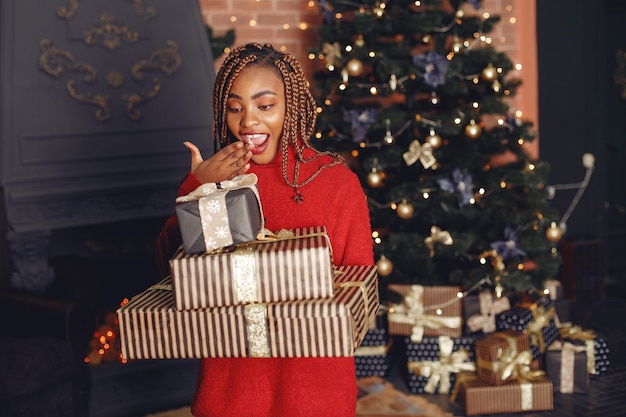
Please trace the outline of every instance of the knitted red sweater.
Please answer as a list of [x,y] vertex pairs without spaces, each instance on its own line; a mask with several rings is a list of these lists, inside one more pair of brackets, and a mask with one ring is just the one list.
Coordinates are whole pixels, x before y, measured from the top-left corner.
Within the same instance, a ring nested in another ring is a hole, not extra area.
[[[222,358],[201,360],[196,390],[192,410],[195,417],[354,417],[357,391],[353,357],[332,357],[328,358]],[[331,241],[334,263],[338,265],[374,265],[369,214],[365,197],[357,177],[347,166],[340,165],[325,169],[310,183],[300,190],[305,199],[300,205],[293,201],[294,189],[283,183],[280,156],[268,165],[253,165],[248,173],[255,173],[259,177],[258,187],[267,230],[276,231],[281,229],[325,225]],[[157,259],[164,276],[169,274],[168,260],[182,241],[174,215],[166,223],[157,241]],[[328,156],[300,166],[300,178],[305,179],[323,163],[329,163]],[[188,194],[200,185],[196,177],[190,174],[179,190],[180,195]],[[310,156],[311,151],[306,151],[305,156]]]

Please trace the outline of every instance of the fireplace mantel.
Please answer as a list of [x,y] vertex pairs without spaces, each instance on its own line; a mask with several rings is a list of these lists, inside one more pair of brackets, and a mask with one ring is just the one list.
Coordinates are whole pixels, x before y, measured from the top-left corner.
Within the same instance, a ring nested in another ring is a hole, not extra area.
[[189,153],[181,143],[186,140],[196,143],[205,155],[211,153],[212,119],[211,98],[214,79],[214,65],[206,30],[197,0],[140,0],[59,0],[45,4],[31,0],[0,0],[0,162],[0,185],[3,197],[0,224],[4,242],[2,280],[19,289],[42,291],[55,279],[49,264],[50,243],[56,232],[68,228],[171,215],[178,186],[189,167]]

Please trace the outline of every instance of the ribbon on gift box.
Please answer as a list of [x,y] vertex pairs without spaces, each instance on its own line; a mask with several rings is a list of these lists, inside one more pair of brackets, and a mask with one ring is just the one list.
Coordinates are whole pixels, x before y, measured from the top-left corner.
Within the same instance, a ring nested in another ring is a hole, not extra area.
[[566,394],[572,394],[574,391],[574,376],[575,354],[579,352],[586,352],[586,346],[578,346],[568,342],[556,341],[548,347],[548,350],[560,350],[561,352],[560,374],[559,378],[560,382],[560,392]]
[[495,316],[500,313],[509,310],[511,307],[507,297],[494,298],[492,293],[490,290],[486,290],[479,293],[480,314],[473,315],[468,318],[466,323],[470,331],[474,332],[482,329],[483,333],[492,333],[496,331],[496,325]]
[[[520,380],[520,393],[521,411],[532,410],[533,408],[533,397],[532,382],[538,378],[534,377],[527,380]],[[463,372],[457,375],[455,385],[452,394],[449,399],[450,402],[455,402],[459,391],[462,384],[476,380],[478,376],[474,373],[468,372]]]
[[554,306],[547,309],[541,307],[537,307],[532,310],[533,320],[528,325],[524,332],[525,333],[529,334],[532,345],[539,346],[541,353],[544,353],[546,348],[542,330],[550,325],[552,319],[555,313]]
[[358,347],[355,351],[354,356],[362,356],[360,357],[369,356],[382,356],[387,355],[392,344],[393,340],[389,340],[385,345],[369,346],[362,346]]
[[430,394],[434,394],[439,385],[439,394],[449,394],[451,385],[450,376],[454,373],[456,374],[462,371],[475,371],[475,362],[466,362],[470,355],[464,348],[453,352],[454,342],[449,336],[439,336],[439,361],[409,361],[407,364],[409,371],[414,373],[419,376],[423,376],[428,378],[424,391]]
[[214,249],[231,245],[233,242],[233,238],[230,232],[230,225],[226,202],[226,196],[228,192],[247,188],[253,192],[259,204],[261,229],[263,228],[264,220],[260,199],[256,185],[258,181],[258,177],[254,174],[243,174],[230,180],[214,183],[207,183],[203,184],[187,195],[176,198],[176,203],[187,203],[197,201],[203,238],[206,251],[210,251]]
[[421,343],[424,333],[424,327],[435,329],[449,328],[454,329],[461,327],[461,317],[447,317],[436,315],[431,315],[425,314],[425,309],[423,302],[424,286],[418,285],[411,285],[409,292],[405,296],[402,304],[394,304],[390,310],[389,321],[402,324],[408,324],[412,326],[411,341],[415,343]]
[[269,332],[267,324],[267,306],[264,304],[252,304],[244,306],[244,313],[246,324],[246,333],[249,352],[251,357],[270,357],[269,338]]
[[562,340],[571,340],[584,342],[587,355],[587,370],[589,374],[597,374],[595,359],[595,343],[596,333],[592,330],[584,330],[581,326],[574,326],[564,327],[559,329]]
[[491,370],[500,374],[500,378],[504,381],[508,379],[521,381],[530,380],[545,373],[542,371],[535,371],[531,370],[530,366],[532,362],[532,354],[530,350],[524,350],[520,352],[515,338],[499,333],[495,333],[495,336],[504,339],[507,343],[507,347],[499,350],[497,359],[493,362],[478,358],[477,365],[482,368]]
[[[330,242],[327,233],[323,232],[317,232],[298,234],[297,236],[292,230],[282,229],[275,233],[263,227],[258,235],[256,240],[217,248],[208,253],[212,255],[226,253],[231,253],[231,262],[235,292],[235,297],[238,303],[252,303],[259,302],[259,295],[257,290],[257,286],[255,246],[258,244],[300,238],[325,237]],[[365,300],[368,301],[366,296]]]

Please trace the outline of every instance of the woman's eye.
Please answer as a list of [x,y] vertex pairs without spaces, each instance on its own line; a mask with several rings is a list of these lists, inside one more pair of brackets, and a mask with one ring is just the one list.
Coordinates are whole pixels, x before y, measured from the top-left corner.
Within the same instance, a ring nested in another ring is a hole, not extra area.
[[268,104],[264,105],[260,105],[259,108],[260,109],[266,111],[264,110],[268,110],[272,108],[273,106],[273,104]]
[[241,111],[241,107],[234,107],[230,106],[232,107],[227,107],[227,111],[233,113],[235,113]]

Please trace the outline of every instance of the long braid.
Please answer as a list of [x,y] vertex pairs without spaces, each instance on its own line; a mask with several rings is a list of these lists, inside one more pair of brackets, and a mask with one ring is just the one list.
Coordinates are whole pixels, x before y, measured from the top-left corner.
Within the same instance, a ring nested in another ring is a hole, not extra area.
[[[282,78],[285,91],[286,107],[281,140],[282,164],[282,175],[286,184],[294,188],[295,195],[294,200],[300,204],[303,198],[298,189],[309,183],[324,169],[345,162],[338,154],[330,152],[320,152],[312,146],[310,139],[314,132],[317,115],[316,109],[317,105],[308,87],[308,82],[297,59],[290,54],[277,51],[269,44],[249,43],[233,50],[226,58],[217,74],[213,98],[214,126],[213,130],[215,150],[218,144],[223,147],[235,140],[228,130],[226,121],[227,111],[227,98],[233,83],[236,78],[247,64],[258,65],[276,70]],[[299,167],[301,163],[308,163],[324,155],[329,155],[333,157],[332,162],[320,166],[317,171],[303,181],[299,181]],[[294,147],[296,156],[293,179],[289,178],[287,169],[288,155],[288,149],[290,145]],[[315,151],[314,155],[309,158],[305,158],[303,153],[305,148]]]

